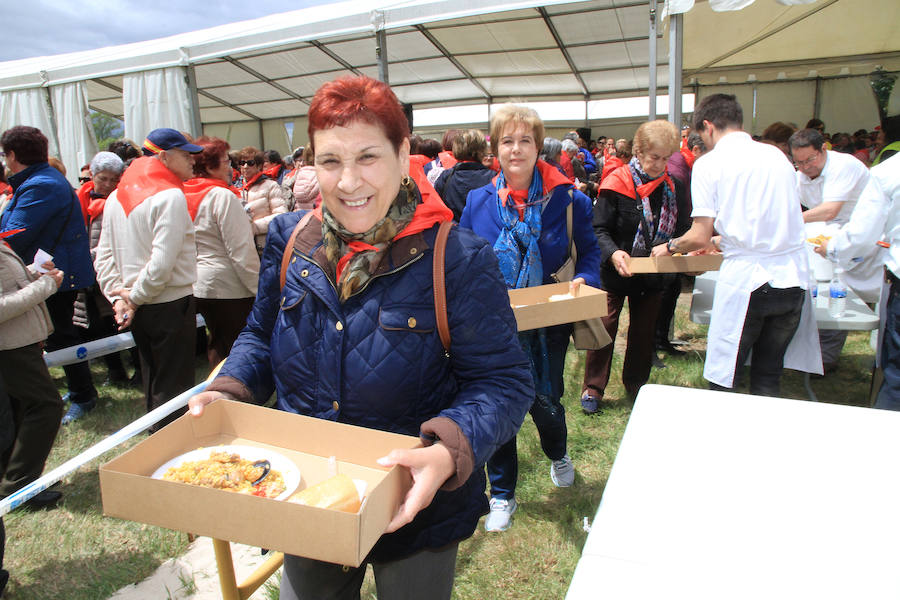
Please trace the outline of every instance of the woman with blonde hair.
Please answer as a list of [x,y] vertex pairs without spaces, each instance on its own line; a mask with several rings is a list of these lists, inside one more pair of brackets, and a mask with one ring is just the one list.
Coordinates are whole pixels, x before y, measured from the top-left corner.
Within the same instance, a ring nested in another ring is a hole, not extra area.
[[[508,288],[522,288],[554,283],[553,275],[568,259],[567,209],[571,205],[573,214],[572,235],[577,252],[573,285],[584,282],[596,287],[601,257],[591,225],[591,200],[575,189],[569,179],[552,166],[538,158],[544,139],[544,125],[535,111],[529,108],[508,104],[496,111],[491,120],[490,133],[492,149],[499,159],[501,171],[492,182],[469,193],[460,223],[488,241],[499,259],[500,270]],[[571,324],[521,332],[519,339],[529,356],[536,392],[530,411],[538,431],[544,452],[551,461],[550,477],[555,485],[566,488],[574,483],[574,466],[567,452],[567,431],[562,403],[564,361],[572,328]],[[518,469],[516,441],[512,439],[501,447],[487,463],[491,485],[491,511],[484,525],[488,531],[502,531],[508,528],[517,506],[515,495]]]
[[[597,200],[594,206],[594,227],[600,247],[605,258],[600,273],[603,288],[607,293],[608,315],[602,319],[610,337],[615,340],[621,311],[627,297],[630,318],[622,378],[628,396],[633,398],[649,377],[654,349],[654,332],[663,290],[671,276],[662,274],[645,274],[633,275],[629,269],[629,257],[649,257],[652,248],[684,233],[691,227],[690,211],[681,181],[670,177],[667,171],[667,160],[680,148],[680,136],[675,126],[666,120],[647,121],[639,127],[633,140],[633,155],[629,162],[611,172],[602,180]],[[581,404],[584,411],[590,413],[597,412],[609,380],[614,344],[601,349],[587,352]]]

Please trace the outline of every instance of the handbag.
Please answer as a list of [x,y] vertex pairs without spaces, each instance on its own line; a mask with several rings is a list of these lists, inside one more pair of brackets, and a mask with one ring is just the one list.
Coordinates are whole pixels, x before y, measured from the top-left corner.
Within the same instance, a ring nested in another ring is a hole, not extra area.
[[[606,330],[601,317],[574,322],[573,327],[573,337],[575,348],[579,350],[598,350],[612,343],[612,339]],[[573,242],[573,192],[570,188],[569,193],[571,201],[567,207],[566,214],[566,223],[568,243],[567,259],[559,269],[550,275],[555,282],[564,282],[571,281],[574,277],[577,252]]]

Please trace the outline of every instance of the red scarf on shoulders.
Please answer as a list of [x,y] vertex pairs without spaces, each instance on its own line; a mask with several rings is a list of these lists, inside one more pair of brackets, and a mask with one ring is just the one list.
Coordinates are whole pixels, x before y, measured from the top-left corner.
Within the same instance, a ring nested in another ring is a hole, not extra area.
[[268,178],[268,176],[264,171],[260,171],[249,180],[245,181],[241,189],[244,190],[248,190],[260,180],[263,178]]
[[183,191],[183,181],[156,158],[152,157],[141,157],[134,160],[123,174],[117,189],[117,198],[127,217],[133,209],[146,199],[162,191],[175,188]]
[[697,157],[694,154],[689,148],[682,147],[679,152],[683,157],[689,169],[692,169],[694,163]]
[[189,180],[184,183],[184,190],[187,201],[187,207],[192,221],[196,218],[200,205],[207,194],[210,190],[216,187],[222,187],[232,189],[223,181],[219,179],[201,177]]
[[0,182],[0,195],[5,194],[11,194],[13,191],[10,185],[7,183]]
[[282,165],[277,164],[262,172],[270,178],[277,181],[279,174],[280,170],[284,168]]
[[[610,190],[631,198],[635,198],[635,187],[634,182],[629,165],[626,164],[617,168],[610,173],[601,182],[599,190]],[[663,175],[652,180],[637,187],[637,192],[640,198],[646,198],[650,196],[663,181],[674,191],[675,187],[667,171]]]
[[90,221],[89,209],[92,199],[91,191],[92,192],[94,188],[93,181],[87,181],[77,190],[76,194],[78,198],[83,216],[87,225]]

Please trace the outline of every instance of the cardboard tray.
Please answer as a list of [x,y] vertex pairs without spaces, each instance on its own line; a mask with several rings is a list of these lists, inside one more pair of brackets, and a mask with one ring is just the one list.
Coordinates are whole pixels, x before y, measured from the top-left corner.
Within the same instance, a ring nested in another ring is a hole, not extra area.
[[[359,566],[384,531],[412,483],[407,469],[398,467],[387,470],[374,461],[396,448],[414,448],[422,445],[418,438],[336,423],[232,401],[219,400],[207,406],[202,417],[183,416],[133,448],[101,466],[99,473],[104,514],[111,516],[345,565]],[[336,456],[339,472],[367,482],[366,498],[359,512],[354,514],[151,478],[153,471],[168,460],[197,448],[222,444],[244,444],[272,449],[295,461],[301,473],[300,489],[329,478],[328,457]]]
[[705,254],[707,255],[687,256],[639,257],[630,257],[628,263],[629,269],[633,274],[642,273],[702,272],[719,270],[724,256],[720,254]]
[[569,293],[569,282],[532,287],[508,290],[511,304],[517,321],[518,330],[521,331],[585,320],[607,315],[607,305],[606,292],[583,284],[579,286],[576,298],[550,302],[549,296]]

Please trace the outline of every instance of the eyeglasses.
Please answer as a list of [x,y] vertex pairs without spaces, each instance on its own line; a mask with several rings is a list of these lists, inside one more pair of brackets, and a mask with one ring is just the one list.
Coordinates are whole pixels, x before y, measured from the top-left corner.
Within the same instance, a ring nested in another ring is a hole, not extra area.
[[92,180],[92,178],[90,177],[79,177],[78,180],[81,183],[86,183]]
[[816,159],[817,159],[819,155],[818,151],[811,156],[805,160],[802,161],[794,160],[794,165],[799,168],[802,168],[813,164]]
[[250,160],[242,160],[237,163],[241,166],[254,166],[257,164],[256,161]]

